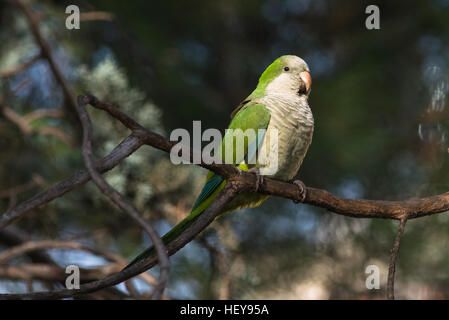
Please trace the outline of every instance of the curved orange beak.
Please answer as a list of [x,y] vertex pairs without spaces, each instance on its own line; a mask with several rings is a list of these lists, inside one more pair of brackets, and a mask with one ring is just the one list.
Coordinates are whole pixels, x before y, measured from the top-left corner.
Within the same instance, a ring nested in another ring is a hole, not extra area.
[[300,77],[301,79],[304,83],[306,88],[306,92],[309,93],[311,88],[312,81],[310,73],[306,71],[304,71],[300,73]]

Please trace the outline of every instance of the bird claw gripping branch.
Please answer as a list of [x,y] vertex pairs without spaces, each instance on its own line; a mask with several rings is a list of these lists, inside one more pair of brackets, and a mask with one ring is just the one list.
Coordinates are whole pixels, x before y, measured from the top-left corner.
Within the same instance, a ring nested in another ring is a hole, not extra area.
[[307,194],[307,190],[305,185],[302,181],[298,180],[295,180],[291,182],[298,187],[298,191],[299,199],[301,200],[293,200],[294,203],[297,203],[304,202],[305,199]]

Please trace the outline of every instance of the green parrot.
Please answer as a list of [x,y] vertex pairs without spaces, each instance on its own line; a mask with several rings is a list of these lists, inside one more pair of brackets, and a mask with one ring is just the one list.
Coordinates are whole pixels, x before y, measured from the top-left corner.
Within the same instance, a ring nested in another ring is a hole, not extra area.
[[[231,114],[231,122],[228,129],[234,129],[231,140],[238,141],[238,134],[243,134],[248,129],[258,130],[265,129],[264,134],[253,137],[246,136],[243,140],[245,145],[243,158],[239,159],[235,156],[235,144],[231,146],[233,154],[231,162],[242,170],[255,171],[259,178],[265,176],[280,180],[291,181],[297,173],[311,143],[314,127],[314,119],[308,103],[308,98],[311,88],[311,78],[308,66],[305,61],[295,55],[286,55],[278,58],[263,72],[256,88]],[[166,246],[175,239],[195,221],[207,208],[226,184],[226,179],[209,170],[203,189],[194,204],[190,214],[161,238]],[[246,192],[238,195],[226,206],[222,214],[247,207],[257,207],[270,196],[252,192]],[[150,247],[134,259],[126,268],[156,253],[154,247]],[[222,157],[224,161],[227,146],[226,141],[229,130],[226,131],[218,157]],[[294,181],[298,186],[301,195],[305,198],[305,187],[298,181]]]

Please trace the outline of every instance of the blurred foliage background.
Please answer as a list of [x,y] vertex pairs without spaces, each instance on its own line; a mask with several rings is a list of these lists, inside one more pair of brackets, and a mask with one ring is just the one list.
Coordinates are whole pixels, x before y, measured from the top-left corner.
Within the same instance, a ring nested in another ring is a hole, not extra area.
[[[175,128],[192,129],[192,120],[201,120],[203,128],[226,128],[232,109],[255,88],[260,74],[272,60],[284,54],[295,54],[305,59],[310,66],[313,82],[310,104],[315,118],[315,132],[312,144],[298,177],[310,186],[324,188],[343,197],[398,200],[443,193],[449,190],[448,120],[449,60],[449,2],[445,0],[391,2],[302,0],[192,1],[49,1],[26,1],[39,16],[40,30],[50,44],[53,56],[76,94],[91,93],[118,106],[148,128],[166,135]],[[385,296],[388,261],[397,226],[393,221],[346,218],[309,205],[296,205],[284,199],[270,199],[258,208],[240,211],[220,218],[201,236],[171,258],[172,270],[167,295],[172,298],[295,299],[377,299]],[[0,212],[6,210],[83,167],[80,151],[80,125],[70,113],[63,94],[45,59],[39,59],[23,72],[0,78]],[[150,244],[149,238],[129,218],[111,206],[92,184],[87,184],[26,216],[16,224],[34,239],[77,239],[121,254],[130,259]],[[166,155],[145,146],[106,175],[108,182],[128,196],[162,234],[189,212],[204,180],[205,170],[191,165],[174,166]],[[444,214],[408,221],[400,251],[396,275],[396,297],[410,299],[449,298],[449,216]],[[0,2],[0,71],[30,60],[40,52],[22,12],[5,2]],[[127,135],[127,130],[103,112],[90,109],[95,133],[96,156],[104,156]],[[66,30],[65,25],[65,7],[71,4],[79,5],[81,12],[104,11],[112,14],[112,19],[82,20],[80,30]],[[63,266],[73,263],[87,267],[100,265],[102,260],[85,252],[50,250],[51,256]],[[11,113],[22,117],[41,109],[60,110],[56,117],[40,117],[29,122],[26,130],[11,119]],[[369,31],[365,26],[365,9],[371,3],[380,7],[381,29]],[[381,290],[367,290],[365,269],[370,263],[380,267]],[[0,292],[24,292],[25,285],[16,281],[0,280]],[[24,185],[23,191],[11,197],[7,190]],[[149,289],[135,280],[142,292]]]

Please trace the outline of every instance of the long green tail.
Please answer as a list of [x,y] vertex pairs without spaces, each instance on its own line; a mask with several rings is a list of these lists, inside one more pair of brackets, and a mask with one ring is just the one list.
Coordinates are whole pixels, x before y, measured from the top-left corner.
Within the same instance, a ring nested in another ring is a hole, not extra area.
[[[192,225],[192,224],[200,214],[202,212],[194,212],[197,210],[193,211],[193,212],[180,222],[162,237],[162,240],[165,246],[166,246],[180,235],[182,234],[182,232]],[[156,254],[155,246],[151,246],[140,254],[129,263],[124,269],[128,268],[132,265],[145,259]]]
[[[161,238],[166,246],[174,240],[186,230],[206,209],[218,194],[224,186],[225,182],[223,178],[214,174],[212,171],[208,175],[205,186],[196,201],[190,214],[180,222]],[[155,255],[156,251],[153,245],[150,247],[136,257],[133,261],[124,268],[125,269],[136,263],[141,261],[151,256]]]

